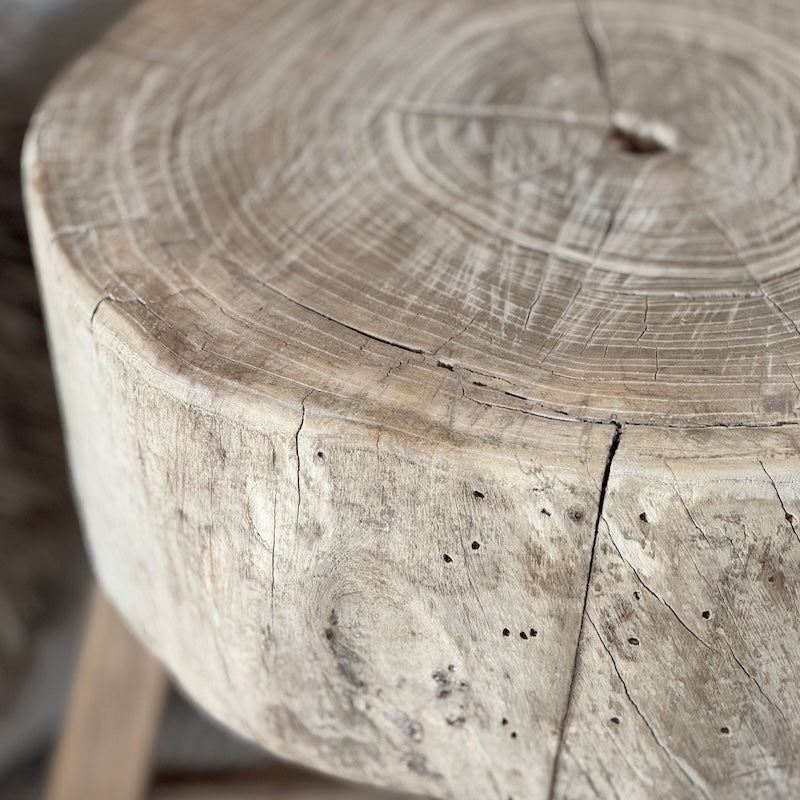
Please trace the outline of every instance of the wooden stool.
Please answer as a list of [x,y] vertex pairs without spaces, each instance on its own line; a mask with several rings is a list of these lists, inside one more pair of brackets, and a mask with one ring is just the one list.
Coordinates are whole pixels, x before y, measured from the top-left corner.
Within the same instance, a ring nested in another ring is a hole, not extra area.
[[588,2],[375,0],[147,1],[63,76],[36,115],[26,149],[27,199],[78,500],[98,579],[137,634],[203,708],[227,725],[281,756],[362,782],[456,800],[564,798],[792,798],[800,796],[800,473],[800,166],[800,8],[793,2],[599,0]]

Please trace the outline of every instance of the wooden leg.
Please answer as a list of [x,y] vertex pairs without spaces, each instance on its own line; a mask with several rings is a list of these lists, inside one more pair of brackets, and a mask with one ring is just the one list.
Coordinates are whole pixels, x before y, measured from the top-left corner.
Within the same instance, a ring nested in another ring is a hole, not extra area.
[[100,589],[95,585],[90,601],[87,624],[62,730],[56,747],[43,800],[140,800],[145,797],[150,778],[152,753],[166,695],[168,680],[164,669],[133,636]]

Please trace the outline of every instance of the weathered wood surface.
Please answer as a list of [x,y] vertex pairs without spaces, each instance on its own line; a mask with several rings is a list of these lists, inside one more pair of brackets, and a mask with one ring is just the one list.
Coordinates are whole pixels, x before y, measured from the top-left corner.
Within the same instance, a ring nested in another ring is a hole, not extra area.
[[800,794],[800,628],[798,624],[800,323],[797,132],[800,118],[800,10],[794,2],[526,2],[463,0],[234,2],[147,2],[66,74],[39,111],[26,148],[27,195],[78,497],[98,576],[125,615],[201,705],[232,727],[282,755],[352,778],[445,798],[790,798]]

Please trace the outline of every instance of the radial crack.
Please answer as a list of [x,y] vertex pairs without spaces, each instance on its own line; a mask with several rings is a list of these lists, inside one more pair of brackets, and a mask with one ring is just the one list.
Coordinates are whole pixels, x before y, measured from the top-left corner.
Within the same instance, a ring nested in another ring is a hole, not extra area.
[[466,324],[464,325],[462,329],[456,331],[451,335],[433,351],[432,355],[437,356],[443,348],[464,334],[475,321],[480,312],[476,312]]
[[602,518],[605,499],[613,461],[619,446],[622,433],[622,425],[614,423],[616,429],[610,445],[599,494],[598,505],[591,548],[579,628],[576,644],[566,701],[560,725],[558,742],[552,770],[548,796],[551,800],[554,796],[560,761],[563,749],[567,723],[572,702],[578,663],[585,621],[587,617],[587,604],[594,563],[600,523]]
[[[299,529],[301,497],[301,467],[299,443],[299,437],[305,421],[306,408],[305,403],[313,391],[308,391],[301,399],[301,416],[299,424],[294,435],[294,446],[296,461],[296,489],[297,495],[295,521],[295,534]],[[273,543],[271,561],[271,603],[272,627],[274,632],[275,628],[274,611],[275,581],[275,553],[277,545],[277,526],[275,524],[273,534]]]
[[592,56],[595,71],[600,88],[608,106],[609,116],[613,113],[614,108],[608,71],[607,48],[603,31],[591,0],[576,0],[576,4],[581,26]]
[[300,477],[301,466],[299,446],[299,437],[304,424],[306,410],[305,403],[312,392],[308,392],[301,400],[301,418],[298,427],[295,432],[294,439],[296,462],[296,485],[297,495],[296,518],[296,530],[299,525],[299,519],[301,495],[301,475]]

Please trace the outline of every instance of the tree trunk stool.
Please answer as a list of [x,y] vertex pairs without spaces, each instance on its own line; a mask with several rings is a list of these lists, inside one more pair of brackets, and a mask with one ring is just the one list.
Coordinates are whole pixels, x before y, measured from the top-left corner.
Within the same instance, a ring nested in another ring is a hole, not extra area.
[[800,7],[792,0],[535,2],[504,0],[147,1],[63,75],[34,118],[25,154],[28,205],[77,495],[97,577],[125,619],[195,700],[224,724],[282,756],[357,781],[453,800],[575,798],[795,798],[800,796],[800,418],[800,46]]

